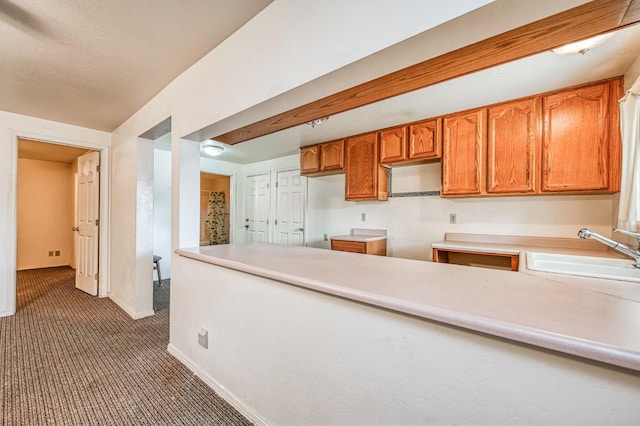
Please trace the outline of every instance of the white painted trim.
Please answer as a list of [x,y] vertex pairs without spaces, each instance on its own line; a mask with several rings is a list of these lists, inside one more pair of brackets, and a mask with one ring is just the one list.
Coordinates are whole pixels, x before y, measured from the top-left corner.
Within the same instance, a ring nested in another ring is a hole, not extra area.
[[133,319],[135,320],[151,316],[152,316],[156,313],[152,310],[148,311],[137,312],[118,298],[112,294],[109,294],[109,298],[124,311]]
[[7,274],[7,309],[0,316],[14,315],[16,308],[16,281],[17,247],[16,241],[17,237],[17,183],[18,139],[23,138],[48,143],[84,148],[100,152],[101,175],[100,180],[100,223],[99,286],[99,297],[105,297],[109,296],[110,240],[109,230],[110,216],[110,194],[109,190],[110,176],[110,147],[95,142],[75,140],[19,130],[10,130],[10,137],[11,141],[10,148],[12,192],[9,198],[10,215],[9,224],[10,228],[8,238],[15,243],[10,246],[8,257],[8,265],[12,265]]
[[7,254],[6,289],[6,299],[5,309],[0,316],[7,316],[16,314],[16,277],[17,255],[17,173],[18,151],[18,138],[15,132],[11,131],[10,133],[9,156],[10,160],[9,164],[11,185],[8,199],[9,215],[9,226],[7,238],[11,243]]
[[201,379],[223,399],[237,410],[244,416],[256,425],[267,426],[270,424],[266,421],[245,404],[216,380],[197,367],[184,353],[171,344],[168,344],[167,351],[182,363]]

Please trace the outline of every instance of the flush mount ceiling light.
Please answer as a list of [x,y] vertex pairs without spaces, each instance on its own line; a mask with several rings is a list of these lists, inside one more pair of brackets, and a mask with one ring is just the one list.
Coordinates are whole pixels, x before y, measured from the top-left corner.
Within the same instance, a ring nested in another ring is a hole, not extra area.
[[216,157],[221,155],[224,151],[224,147],[215,144],[214,142],[210,141],[206,141],[202,143],[201,147],[201,151],[208,156],[212,157]]
[[583,40],[565,45],[558,48],[551,50],[555,53],[563,56],[579,54],[584,54],[588,51],[598,46],[613,35],[613,33],[608,33]]
[[312,126],[310,127],[314,128],[318,125],[320,125],[327,121],[330,118],[328,117],[329,116],[317,119],[316,119],[306,123],[306,124]]

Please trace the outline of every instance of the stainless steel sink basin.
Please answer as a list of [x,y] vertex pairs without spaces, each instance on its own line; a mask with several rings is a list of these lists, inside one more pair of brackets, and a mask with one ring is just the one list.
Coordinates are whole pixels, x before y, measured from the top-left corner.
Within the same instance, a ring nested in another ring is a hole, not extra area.
[[527,269],[534,271],[580,276],[625,281],[640,282],[640,269],[635,267],[633,260],[571,255],[549,253],[529,252],[526,255],[526,265]]

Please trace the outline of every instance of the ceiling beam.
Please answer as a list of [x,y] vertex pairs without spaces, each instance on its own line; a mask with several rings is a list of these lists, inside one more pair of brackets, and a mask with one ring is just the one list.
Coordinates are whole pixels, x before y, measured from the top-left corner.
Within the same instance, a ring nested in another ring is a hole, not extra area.
[[595,0],[577,7],[506,32],[386,75],[290,110],[211,138],[217,141],[232,145],[302,124],[315,119],[333,115],[452,79],[546,51],[574,41],[617,30],[640,22],[640,0]]

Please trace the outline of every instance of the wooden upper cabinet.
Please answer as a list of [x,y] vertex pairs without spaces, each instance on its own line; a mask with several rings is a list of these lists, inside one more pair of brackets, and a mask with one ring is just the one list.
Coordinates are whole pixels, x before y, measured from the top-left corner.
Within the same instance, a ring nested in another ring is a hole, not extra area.
[[339,140],[337,141],[329,142],[320,144],[320,171],[338,170],[342,171],[344,168],[344,140]]
[[345,143],[345,200],[388,200],[388,175],[385,168],[379,164],[379,159],[377,133],[369,133],[348,138]]
[[320,162],[319,147],[320,146],[316,145],[309,146],[300,148],[300,175],[311,174],[320,171]]
[[[620,96],[620,80],[614,80],[609,82],[565,91],[544,96],[544,130],[542,156],[542,176],[541,191],[546,192],[598,192],[619,190],[619,161],[620,151],[617,104],[613,102]],[[617,93],[612,98],[612,90]]]
[[541,113],[541,97],[536,97],[493,106],[488,111],[487,166],[487,194],[523,194],[536,192],[537,188],[539,161],[537,157],[540,151],[541,137],[540,121]]
[[435,118],[412,124],[409,127],[409,139],[408,160],[436,159],[441,157],[441,146],[442,118]]
[[442,196],[481,195],[484,191],[484,184],[485,168],[483,159],[484,147],[486,141],[485,130],[486,109],[481,109],[452,115],[445,117],[443,121],[442,184]]
[[300,175],[317,176],[341,173],[344,171],[344,140],[336,140],[338,141],[327,142],[306,147],[300,148]]
[[379,132],[380,144],[380,163],[390,164],[400,162],[407,160],[407,130],[406,126],[402,126],[384,130]]

